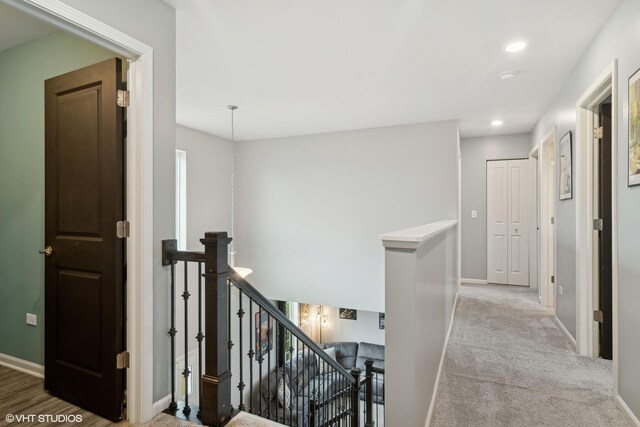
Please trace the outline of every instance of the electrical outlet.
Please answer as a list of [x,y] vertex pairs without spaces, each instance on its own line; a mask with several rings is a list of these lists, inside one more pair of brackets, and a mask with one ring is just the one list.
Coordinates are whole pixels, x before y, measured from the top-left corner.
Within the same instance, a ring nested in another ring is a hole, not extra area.
[[560,296],[563,296],[563,288],[562,286],[558,286],[558,292]]
[[471,213],[471,218],[477,218],[478,214],[477,216],[477,210],[472,210]]
[[35,314],[27,313],[26,316],[26,322],[28,325],[37,326],[37,317]]

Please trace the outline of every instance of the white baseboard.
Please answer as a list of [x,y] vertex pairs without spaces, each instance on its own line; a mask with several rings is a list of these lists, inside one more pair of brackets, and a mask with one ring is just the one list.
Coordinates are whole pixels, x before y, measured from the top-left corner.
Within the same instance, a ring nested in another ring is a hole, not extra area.
[[460,278],[460,283],[468,284],[472,284],[485,285],[488,283],[487,280],[480,279],[476,279]]
[[429,427],[435,406],[438,388],[445,359],[449,340],[451,334],[453,322],[455,317],[455,312],[457,304],[458,297],[459,293],[456,293],[450,321],[447,333],[445,339],[440,361],[436,378],[433,392],[426,420],[425,427]]
[[0,365],[40,378],[44,378],[44,366],[8,355],[0,353]]
[[619,407],[625,415],[629,422],[633,425],[637,427],[640,427],[640,420],[636,416],[631,410],[621,397],[621,396],[617,395],[616,398],[616,402]]
[[575,351],[576,349],[576,342],[575,338],[571,335],[563,324],[556,315],[555,317],[554,315],[554,321],[559,328],[571,343],[574,349]]
[[162,412],[169,407],[169,405],[171,401],[171,393],[158,401],[153,403],[153,407],[152,416],[154,417]]

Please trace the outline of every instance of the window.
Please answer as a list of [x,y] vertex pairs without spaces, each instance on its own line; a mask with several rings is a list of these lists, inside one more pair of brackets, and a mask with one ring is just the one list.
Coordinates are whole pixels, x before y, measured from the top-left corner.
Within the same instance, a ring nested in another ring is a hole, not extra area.
[[176,219],[176,238],[178,242],[178,250],[186,250],[186,246],[187,233],[186,229],[187,225],[187,205],[186,195],[187,191],[187,175],[186,171],[187,167],[187,155],[186,151],[176,150],[176,162],[175,173],[176,183],[175,187],[176,195],[175,199],[176,205],[176,211],[175,215]]
[[[287,318],[292,321],[296,325],[300,326],[299,307],[299,303],[293,302],[286,302],[286,314]],[[293,354],[297,345],[297,339],[288,331],[285,335],[285,351],[287,360],[291,360]]]

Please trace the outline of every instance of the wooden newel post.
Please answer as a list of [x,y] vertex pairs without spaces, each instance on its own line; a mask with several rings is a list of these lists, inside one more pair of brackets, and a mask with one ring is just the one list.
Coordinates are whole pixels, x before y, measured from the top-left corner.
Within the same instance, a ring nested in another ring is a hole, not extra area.
[[204,424],[212,426],[219,426],[229,419],[232,411],[231,402],[231,376],[229,359],[228,310],[228,246],[231,241],[226,232],[207,232],[201,242],[205,247],[205,271],[203,275],[205,279],[205,366],[201,381],[203,400],[200,404],[202,416],[201,420]]
[[373,364],[373,360],[365,360],[365,388],[366,386],[365,395],[365,427],[374,427],[373,418],[373,374],[372,370]]
[[351,398],[352,420],[351,425],[355,426],[359,426],[360,408],[359,402],[360,402],[359,394],[360,390],[360,382],[361,368],[353,367],[350,372],[353,377],[356,381],[352,386],[351,393]]

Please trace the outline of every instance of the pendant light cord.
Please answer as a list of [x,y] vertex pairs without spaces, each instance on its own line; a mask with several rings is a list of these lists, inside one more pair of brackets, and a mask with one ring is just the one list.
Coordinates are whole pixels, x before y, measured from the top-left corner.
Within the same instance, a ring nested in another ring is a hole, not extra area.
[[234,105],[230,105],[226,107],[231,111],[231,140],[232,144],[231,169],[231,234],[232,240],[229,246],[229,253],[232,258],[232,266],[235,266],[235,253],[236,255],[235,244],[236,239],[235,230],[235,187],[234,183],[235,179],[235,129],[234,114],[238,107]]

